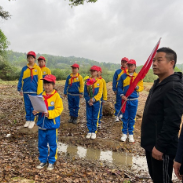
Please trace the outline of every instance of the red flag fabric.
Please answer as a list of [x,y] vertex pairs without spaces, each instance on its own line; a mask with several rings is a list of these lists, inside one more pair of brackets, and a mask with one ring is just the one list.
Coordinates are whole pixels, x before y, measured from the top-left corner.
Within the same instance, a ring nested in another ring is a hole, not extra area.
[[[160,38],[153,50],[148,58],[146,62],[140,71],[135,79],[131,85],[130,83],[129,89],[127,91],[125,96],[128,97],[132,94],[134,90],[137,85],[137,83],[145,77],[150,68],[152,64],[153,59],[159,46],[161,39],[162,38]],[[121,112],[124,113],[126,108],[126,103],[123,99],[122,101],[122,105]]]

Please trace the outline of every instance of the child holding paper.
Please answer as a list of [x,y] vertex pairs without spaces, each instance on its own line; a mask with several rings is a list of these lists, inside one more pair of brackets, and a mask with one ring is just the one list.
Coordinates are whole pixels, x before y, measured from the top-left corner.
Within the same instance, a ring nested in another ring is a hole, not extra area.
[[26,114],[26,122],[24,125],[24,127],[33,128],[35,123],[34,118],[35,118],[33,114],[32,115],[33,108],[29,98],[28,95],[37,95],[43,92],[43,83],[41,79],[42,78],[42,74],[41,70],[37,64],[35,63],[36,57],[36,56],[35,52],[31,51],[27,53],[27,58],[28,64],[22,68],[21,74],[19,80],[17,88],[20,93],[20,95],[24,97],[24,101]]
[[[42,93],[46,107],[47,107],[47,111],[43,113],[39,113],[37,111],[33,111],[34,116],[38,113],[38,116],[39,115],[37,124],[39,128],[38,135],[38,142],[39,156],[40,164],[35,168],[41,169],[45,166],[46,166],[48,160],[48,165],[47,170],[53,170],[54,168],[54,163],[56,162],[57,156],[57,149],[58,129],[60,126],[60,117],[61,113],[63,110],[63,105],[62,100],[60,96],[54,88],[55,86],[56,77],[53,75],[47,75],[41,80],[43,80],[44,92]],[[49,144],[50,150],[49,157],[48,154],[48,149],[47,144]]]
[[84,89],[84,82],[82,76],[78,73],[79,69],[79,65],[75,63],[71,66],[72,68],[72,72],[67,78],[65,83],[64,94],[65,97],[68,96],[68,103],[70,114],[70,120],[67,122],[75,124],[77,123],[78,114],[79,110],[79,106],[80,98],[82,98],[83,93]]
[[86,80],[86,82],[84,90],[84,97],[86,101],[86,109],[87,123],[88,133],[86,136],[87,139],[96,139],[97,128],[99,120],[100,111],[101,99],[103,91],[103,84],[102,80],[97,77],[97,74],[99,70],[98,66],[93,66],[90,68],[91,76],[90,78]]
[[104,80],[101,75],[102,73],[102,69],[103,68],[99,67],[98,76],[98,78],[102,80],[103,84],[103,91],[101,100],[100,111],[99,121],[98,128],[101,129],[101,125],[102,111],[102,107],[105,101],[106,103],[107,99],[107,90],[105,78]]
[[38,58],[38,62],[40,69],[41,67],[42,73],[43,78],[47,75],[51,74],[51,72],[49,68],[47,67],[46,66],[46,61],[45,57],[41,56]]

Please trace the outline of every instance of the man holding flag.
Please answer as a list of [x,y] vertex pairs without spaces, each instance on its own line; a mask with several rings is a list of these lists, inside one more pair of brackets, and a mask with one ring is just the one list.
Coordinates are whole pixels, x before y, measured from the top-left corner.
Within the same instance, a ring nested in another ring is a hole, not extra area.
[[181,117],[183,113],[183,77],[182,73],[174,73],[174,69],[177,59],[176,53],[172,49],[164,47],[157,50],[155,57],[153,59],[153,73],[159,77],[154,83],[150,91],[146,102],[142,121],[141,134],[141,146],[145,149],[147,162],[150,175],[154,183],[172,182],[173,160],[175,157],[177,146],[178,138],[178,134],[180,126],[181,121]]
[[142,80],[140,80],[135,88],[128,98],[125,96],[130,86],[133,82],[137,76],[137,73],[135,72],[136,66],[136,62],[134,59],[130,59],[127,64],[128,66],[128,72],[123,74],[120,78],[120,79],[118,83],[118,93],[123,100],[126,101],[126,109],[123,115],[122,120],[122,133],[121,141],[125,142],[127,138],[127,134],[129,133],[129,142],[134,142],[134,138],[133,136],[135,120],[138,105],[138,101],[139,93],[140,92],[144,89]]
[[113,77],[113,84],[112,88],[116,96],[115,111],[115,117],[116,115],[115,121],[118,122],[119,122],[119,118],[118,114],[120,110],[121,104],[121,98],[117,91],[118,82],[122,74],[127,73],[127,66],[128,58],[125,57],[121,59],[121,69],[116,70],[116,71]]

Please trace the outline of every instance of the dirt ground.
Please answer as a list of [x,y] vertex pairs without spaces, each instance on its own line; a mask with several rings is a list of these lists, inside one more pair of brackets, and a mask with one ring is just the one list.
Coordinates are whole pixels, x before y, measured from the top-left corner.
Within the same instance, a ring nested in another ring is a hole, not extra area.
[[[123,170],[116,169],[107,165],[104,163],[77,158],[72,158],[62,154],[59,155],[54,172],[49,172],[44,169],[42,170],[38,170],[34,167],[39,163],[38,159],[37,136],[36,126],[32,131],[22,128],[25,122],[25,114],[23,101],[22,97],[18,95],[16,88],[17,82],[4,82],[0,81],[0,165],[0,182],[22,182],[22,178],[30,180],[26,182],[96,182],[128,182],[126,181],[135,182],[150,182],[150,180],[146,180],[140,179],[127,169]],[[144,155],[144,151],[140,146],[140,136],[141,120],[144,106],[151,84],[145,83],[145,90],[140,95],[134,135],[135,137],[135,143],[124,142],[124,143],[120,142],[121,132],[121,122],[114,122],[114,116],[103,116],[102,121],[102,129],[98,131],[96,140],[86,140],[85,136],[87,132],[86,121],[86,112],[84,99],[81,99],[80,104],[80,109],[78,123],[76,125],[68,123],[69,115],[68,107],[66,98],[63,98],[64,110],[61,116],[61,125],[59,129],[59,142],[63,142],[68,144],[79,145],[88,148],[88,147],[96,149],[107,150],[111,150],[115,152],[129,152],[135,155]],[[115,97],[112,91],[112,83],[107,83],[108,93],[108,102],[112,102],[114,105]],[[56,88],[60,95],[63,96],[64,81],[58,81]],[[9,138],[7,134],[12,134]]]

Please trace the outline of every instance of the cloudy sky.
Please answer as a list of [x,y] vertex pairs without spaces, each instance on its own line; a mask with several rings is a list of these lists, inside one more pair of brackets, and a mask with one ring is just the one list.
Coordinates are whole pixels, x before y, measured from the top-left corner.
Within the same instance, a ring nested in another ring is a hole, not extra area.
[[26,52],[33,50],[37,53],[42,53],[65,56],[74,56],[87,58],[102,62],[109,62],[118,63],[122,57],[126,57],[136,59],[138,65],[142,65],[146,60],[159,38],[162,37],[161,46],[166,46],[175,50],[178,55],[178,63],[183,63],[183,0],[155,0],[151,1],[147,0],[100,0],[96,3],[87,3],[83,6],[73,7],[69,6],[69,0],[1,0],[1,6],[12,15],[11,19],[7,20],[0,19],[0,27],[3,31],[11,43],[9,47],[12,51]]

